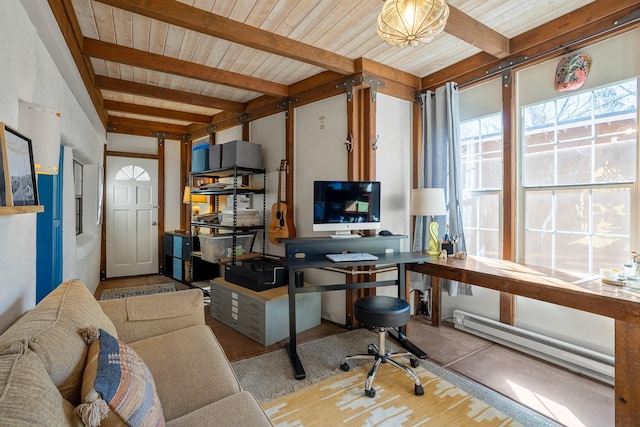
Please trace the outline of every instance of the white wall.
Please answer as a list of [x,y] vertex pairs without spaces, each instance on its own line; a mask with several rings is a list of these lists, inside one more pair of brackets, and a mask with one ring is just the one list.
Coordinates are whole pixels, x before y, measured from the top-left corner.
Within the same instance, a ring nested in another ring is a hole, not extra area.
[[[18,129],[19,100],[54,108],[61,113],[61,142],[88,165],[101,163],[104,144],[104,130],[95,124],[95,111],[86,113],[61,74],[48,49],[43,42],[22,3],[16,0],[0,1],[0,37],[2,41],[4,58],[0,83],[0,120]],[[36,214],[0,216],[0,318],[0,332],[5,330],[18,316],[35,305],[36,285]],[[75,237],[75,222],[68,221],[68,212],[63,219],[63,278],[78,277],[85,281],[88,287],[96,288],[99,278],[86,276],[84,271],[77,268],[77,241]],[[46,0],[29,0],[30,14],[36,9],[49,13],[48,19],[54,20]],[[63,205],[65,210],[69,203],[69,186],[73,192],[73,181],[69,182],[65,173],[64,183],[65,187]],[[92,269],[100,259],[90,250],[91,260],[85,259],[87,269]],[[58,31],[45,39],[50,43],[57,37],[58,41],[63,40],[56,25],[48,27]],[[95,231],[89,226],[87,232],[91,233]],[[48,28],[39,28],[42,33]]]
[[[282,112],[251,122],[250,133],[250,141],[262,145],[263,165],[266,170],[266,191],[264,205],[266,207],[265,216],[265,222],[267,230],[271,219],[271,213],[273,204],[277,202],[278,175],[277,169],[279,169],[281,160],[286,157],[286,121],[284,112]],[[269,240],[266,233],[265,253],[280,256],[285,256],[284,245],[273,245]],[[263,197],[260,195],[253,195],[253,205],[255,209],[261,210],[263,207]],[[258,238],[254,244],[254,251],[262,250],[262,236],[258,232]],[[285,197],[286,179],[284,172],[281,177],[282,181],[282,197]],[[262,176],[258,176],[254,178],[260,180]]]
[[[297,108],[295,112],[295,223],[298,237],[316,237],[330,234],[313,232],[313,180],[347,180],[347,153],[344,143],[347,136],[347,107],[346,94],[333,97]],[[397,234],[410,235],[409,205],[411,182],[411,103],[378,93],[376,103],[376,125],[378,136],[378,148],[376,152],[376,180],[381,181],[381,227]],[[340,324],[345,323],[345,291],[322,292],[322,317]],[[322,271],[306,270],[305,281],[312,283],[344,283],[344,274]],[[380,294],[396,295],[397,291],[394,287],[378,288]],[[382,280],[396,277],[395,272],[378,275]],[[402,250],[409,250],[409,238],[403,244]]]

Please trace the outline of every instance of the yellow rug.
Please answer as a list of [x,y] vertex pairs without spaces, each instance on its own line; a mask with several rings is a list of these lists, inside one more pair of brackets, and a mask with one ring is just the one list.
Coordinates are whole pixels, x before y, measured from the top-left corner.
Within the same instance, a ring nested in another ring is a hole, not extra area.
[[424,387],[424,396],[415,396],[413,380],[406,374],[387,364],[382,364],[378,370],[372,386],[376,391],[375,397],[371,398],[364,395],[364,382],[369,369],[369,365],[360,366],[304,389],[263,404],[263,408],[276,427],[293,426],[414,426],[523,426],[494,408],[420,366],[414,369]]

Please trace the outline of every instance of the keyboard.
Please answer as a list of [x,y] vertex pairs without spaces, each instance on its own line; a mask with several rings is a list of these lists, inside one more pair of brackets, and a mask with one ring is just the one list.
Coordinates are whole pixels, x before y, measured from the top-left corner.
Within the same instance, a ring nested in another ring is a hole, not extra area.
[[330,260],[334,262],[339,262],[360,261],[373,261],[378,260],[377,256],[367,253],[338,253],[336,254],[327,254],[326,257]]

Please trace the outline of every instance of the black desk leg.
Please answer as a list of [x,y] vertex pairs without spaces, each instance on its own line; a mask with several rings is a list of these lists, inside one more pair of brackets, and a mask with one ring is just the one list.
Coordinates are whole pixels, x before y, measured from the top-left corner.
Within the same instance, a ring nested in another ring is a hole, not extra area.
[[[420,359],[427,359],[427,354],[418,347],[411,343],[406,335],[406,326],[403,326],[397,329],[392,328],[388,330],[389,335],[403,347]],[[406,271],[405,264],[401,263],[397,265],[398,277],[398,298],[405,300],[406,295]]]
[[289,357],[295,373],[295,378],[299,380],[305,379],[306,374],[297,353],[296,324],[296,310],[295,306],[296,298],[295,288],[303,286],[303,275],[301,271],[297,272],[290,268],[289,271],[288,296],[289,300],[289,343],[285,344],[285,348]]
[[420,359],[427,359],[427,354],[425,352],[410,341],[405,334],[406,328],[404,327],[399,331],[393,328],[387,330],[388,334],[400,345],[415,356]]

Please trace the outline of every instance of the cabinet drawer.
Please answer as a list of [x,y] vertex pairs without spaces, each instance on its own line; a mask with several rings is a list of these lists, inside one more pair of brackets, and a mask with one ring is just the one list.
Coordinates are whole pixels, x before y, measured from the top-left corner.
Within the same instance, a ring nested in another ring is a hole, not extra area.
[[[266,346],[273,344],[288,337],[289,329],[288,295],[284,293],[270,297],[264,296],[260,293],[228,283],[220,277],[211,281],[211,295],[210,312],[211,316],[245,335]],[[319,325],[321,299],[319,293],[296,294],[297,315],[296,330],[300,332]]]
[[173,256],[177,258],[188,259],[190,258],[190,252],[191,254],[190,247],[191,247],[190,238],[178,236],[173,236]]

